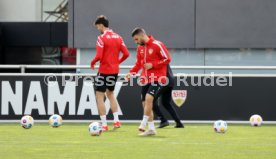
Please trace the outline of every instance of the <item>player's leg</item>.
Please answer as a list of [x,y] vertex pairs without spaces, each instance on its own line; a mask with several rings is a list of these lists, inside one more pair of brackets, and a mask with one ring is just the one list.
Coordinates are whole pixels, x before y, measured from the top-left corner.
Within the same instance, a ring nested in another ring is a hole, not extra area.
[[153,84],[155,85],[150,85],[148,89],[147,93],[145,97],[144,117],[142,122],[143,124],[148,123],[148,130],[140,135],[145,136],[155,135],[156,133],[156,132],[153,119],[154,119],[153,110],[153,104],[156,100],[160,96],[162,91],[163,91],[164,87],[159,84],[157,82]]
[[102,123],[102,127],[103,131],[107,131],[108,129],[106,117],[106,108],[104,102],[105,94],[106,90],[105,79],[104,75],[98,74],[96,78],[95,86],[96,92],[96,98],[97,106],[100,117]]
[[104,102],[105,93],[100,91],[96,91],[96,98],[97,106],[100,117],[102,124],[103,130],[106,131],[108,130],[107,122],[106,117],[106,110]]
[[148,125],[148,130],[140,134],[142,136],[147,136],[156,135],[156,132],[153,119],[154,118],[153,111],[153,106],[154,96],[148,93],[147,93],[145,98],[144,115],[143,119],[140,126],[143,125],[144,127],[147,123]]
[[168,87],[170,88],[167,88],[165,92],[164,91],[161,98],[162,104],[172,117],[176,123],[176,126],[174,127],[179,128],[183,128],[184,126],[181,122],[179,117],[175,110],[171,104],[171,96],[173,88],[172,87]]
[[148,122],[152,122],[153,120],[153,106],[154,96],[150,95],[152,94],[147,93],[146,95],[145,102],[144,111],[144,115],[148,116]]
[[[144,112],[145,105],[145,101],[146,95],[148,91],[150,84],[146,84],[148,85],[142,86],[141,93],[141,98],[143,110]],[[144,115],[143,114],[143,118],[141,123],[138,129],[139,131],[144,132],[147,124],[147,122],[149,118],[148,116]]]
[[106,95],[110,102],[110,107],[113,114],[114,119],[113,128],[120,128],[121,126],[121,124],[119,120],[118,106],[117,102],[118,103],[116,98],[114,94],[114,90],[116,85],[117,78],[117,74],[112,74],[114,75],[110,75],[106,78],[107,84],[106,82],[107,88]]
[[107,90],[106,93],[106,95],[110,102],[110,107],[113,114],[114,119],[113,128],[119,128],[121,127],[121,123],[120,123],[118,110],[117,99],[115,98],[114,91]]
[[106,115],[106,111],[105,107],[104,100],[105,95],[104,92],[96,91],[96,100],[98,108],[98,109],[100,116]]
[[[114,113],[112,114],[117,113],[118,115],[118,110],[117,99],[116,99],[113,91],[107,90],[106,93],[106,95],[110,102],[110,105],[111,111]],[[119,121],[119,119],[117,115],[114,115],[114,121]]]

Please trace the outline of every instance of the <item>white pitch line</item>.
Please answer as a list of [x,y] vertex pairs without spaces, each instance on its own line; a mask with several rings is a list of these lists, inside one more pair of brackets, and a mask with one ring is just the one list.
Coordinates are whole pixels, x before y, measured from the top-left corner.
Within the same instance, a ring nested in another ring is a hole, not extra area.
[[[216,121],[210,120],[181,120],[182,123],[186,124],[212,124]],[[89,123],[93,121],[98,122],[101,120],[63,120],[64,123]],[[251,122],[247,121],[225,121],[229,124],[248,124]],[[18,123],[21,121],[19,120],[0,120],[0,123]],[[139,123],[142,121],[140,120],[121,120],[122,123]],[[276,121],[263,121],[263,124],[276,124]],[[48,123],[48,120],[35,120],[36,123]],[[111,123],[113,122],[113,120],[109,120],[106,122]],[[161,121],[155,120],[155,123],[159,123]],[[174,121],[173,120],[169,120],[170,123],[174,123]]]

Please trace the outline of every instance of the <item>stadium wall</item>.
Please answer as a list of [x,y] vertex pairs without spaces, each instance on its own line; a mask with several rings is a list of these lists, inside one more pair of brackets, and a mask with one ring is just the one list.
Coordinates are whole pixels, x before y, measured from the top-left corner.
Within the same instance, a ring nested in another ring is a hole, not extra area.
[[[68,75],[64,76],[58,75],[2,75],[0,77],[0,120],[18,120],[25,114],[31,114],[35,119],[39,120],[48,119],[49,115],[56,113],[61,114],[65,120],[98,120],[98,113],[95,100],[95,95],[92,83],[93,77],[87,75],[83,76]],[[236,120],[247,121],[252,114],[258,113],[267,121],[276,121],[275,110],[276,99],[275,96],[276,92],[274,88],[276,87],[275,76],[267,77],[235,77],[231,78],[227,76],[224,81],[225,86],[213,85],[210,78],[197,77],[194,79],[190,75],[186,80],[187,83],[181,82],[173,89],[180,91],[173,94],[173,98],[172,103],[177,112],[179,113],[182,120],[197,120],[204,121],[221,119],[228,120]],[[115,90],[115,94],[118,100],[120,108],[121,119],[126,120],[140,120],[142,116],[142,110],[140,98],[140,88],[137,84],[137,79],[133,79],[134,86],[124,85],[126,83],[118,82]],[[198,84],[204,82],[205,79],[210,85],[203,86]],[[108,117],[112,119],[110,111],[106,111],[109,113]],[[198,85],[193,85],[192,78],[197,84]],[[107,110],[110,110],[108,106],[108,101],[105,101],[107,105]],[[214,81],[218,81],[218,77],[214,77]],[[168,115],[161,106],[162,109],[168,117]]]
[[0,22],[38,22],[42,20],[41,17],[42,12],[41,11],[42,8],[41,7],[42,1],[40,0],[28,0],[24,1],[20,0],[1,0],[0,3]]
[[139,26],[145,28],[149,34],[153,34],[158,39],[164,42],[170,48],[275,48],[276,30],[276,0],[267,0],[263,1],[257,0],[177,0],[170,1],[164,0],[150,0],[152,1],[142,0],[138,1],[134,0],[104,0],[100,1],[96,0],[69,0],[69,12],[70,17],[69,21],[68,38],[70,46],[83,49],[88,48],[95,48],[96,38],[98,34],[97,30],[93,28],[93,22],[97,16],[103,14],[109,17],[112,29],[123,37],[126,43],[129,48],[135,48],[135,44],[132,41],[130,34],[133,28]]

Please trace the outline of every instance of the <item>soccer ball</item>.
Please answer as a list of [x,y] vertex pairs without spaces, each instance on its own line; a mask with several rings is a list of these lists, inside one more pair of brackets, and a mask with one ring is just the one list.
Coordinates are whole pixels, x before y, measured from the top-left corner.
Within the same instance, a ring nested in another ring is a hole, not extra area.
[[27,116],[23,116],[21,119],[21,126],[26,129],[27,129],[31,128],[34,124],[34,120],[31,116],[25,115]]
[[219,120],[215,122],[214,125],[214,131],[218,133],[225,133],[227,130],[227,123],[226,122],[222,120]]
[[261,126],[263,120],[261,116],[256,114],[254,116],[253,114],[250,118],[250,122],[252,126],[257,126],[255,127],[260,126]]
[[97,122],[92,122],[89,126],[88,130],[91,136],[100,136],[102,132],[102,127],[101,123]]
[[62,125],[62,117],[59,115],[55,114],[51,116],[50,115],[49,121],[49,125],[55,128],[56,128]]

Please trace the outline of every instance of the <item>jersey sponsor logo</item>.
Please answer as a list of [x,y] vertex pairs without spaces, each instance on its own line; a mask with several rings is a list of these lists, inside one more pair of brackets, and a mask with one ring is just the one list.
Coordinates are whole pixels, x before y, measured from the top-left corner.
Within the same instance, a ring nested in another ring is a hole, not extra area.
[[187,98],[187,90],[173,90],[172,93],[172,99],[177,106],[180,107],[184,104]]

